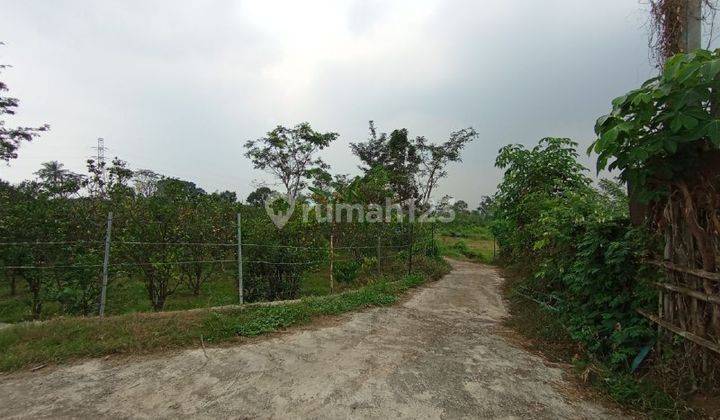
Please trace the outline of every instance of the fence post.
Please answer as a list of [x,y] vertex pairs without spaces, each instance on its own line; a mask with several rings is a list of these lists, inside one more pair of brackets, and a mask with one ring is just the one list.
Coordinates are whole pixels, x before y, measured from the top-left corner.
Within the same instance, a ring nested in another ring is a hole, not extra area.
[[381,239],[379,235],[377,238],[377,264],[378,274],[381,274],[382,270],[381,269]]
[[413,229],[414,231],[414,226],[412,222],[410,222],[410,235],[408,253],[408,270],[407,274],[410,275],[412,271],[413,247],[414,234]]
[[242,252],[242,246],[241,223],[241,214],[239,211],[237,214],[237,235],[238,275],[238,296],[240,305],[244,304],[243,285],[243,275]]
[[333,275],[334,267],[334,245],[333,240],[334,234],[331,230],[330,239],[330,247],[329,251],[330,261],[330,271],[329,275],[330,285],[330,293],[333,294],[334,292],[334,277],[333,279],[334,273]]
[[99,316],[104,317],[106,303],[106,299],[108,279],[108,273],[109,259],[111,239],[112,221],[113,212],[108,213],[107,225],[104,250],[103,271],[102,285],[101,292],[99,310]]

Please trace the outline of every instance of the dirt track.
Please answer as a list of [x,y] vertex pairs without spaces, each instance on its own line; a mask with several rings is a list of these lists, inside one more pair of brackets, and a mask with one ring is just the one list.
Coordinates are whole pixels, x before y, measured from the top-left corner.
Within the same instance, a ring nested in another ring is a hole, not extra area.
[[502,280],[493,268],[467,263],[453,262],[454,271],[441,280],[415,292],[403,304],[346,315],[329,325],[303,330],[296,330],[254,343],[228,348],[207,349],[207,359],[202,349],[128,360],[94,360],[45,372],[21,373],[0,377],[0,415],[7,417],[201,417],[426,418],[488,417],[493,418],[605,418],[619,415],[598,404],[582,399],[560,369],[551,366],[538,357],[512,345],[498,333],[501,318],[507,314],[497,288]]

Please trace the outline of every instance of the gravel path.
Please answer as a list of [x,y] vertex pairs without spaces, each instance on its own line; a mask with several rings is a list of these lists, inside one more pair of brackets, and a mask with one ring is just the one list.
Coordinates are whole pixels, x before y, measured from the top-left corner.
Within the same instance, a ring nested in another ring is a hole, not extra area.
[[202,349],[120,360],[94,360],[50,370],[0,376],[0,417],[99,417],[166,418],[172,417],[295,418],[549,418],[616,418],[622,414],[582,398],[571,381],[565,380],[563,370],[510,343],[499,331],[506,310],[498,290],[502,279],[492,267],[453,261],[453,272],[440,280],[413,292],[407,300],[395,306],[348,314],[308,329],[296,329],[264,340],[228,348],[207,348],[207,358]]

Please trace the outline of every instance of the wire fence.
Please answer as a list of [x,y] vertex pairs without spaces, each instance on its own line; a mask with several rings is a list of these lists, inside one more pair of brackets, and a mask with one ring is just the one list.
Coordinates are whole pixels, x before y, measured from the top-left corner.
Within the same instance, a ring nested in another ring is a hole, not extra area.
[[[434,238],[417,241],[412,232],[405,242],[398,244],[396,237],[388,243],[383,243],[377,238],[377,243],[372,245],[337,245],[335,234],[331,231],[326,244],[303,245],[275,244],[242,241],[242,224],[238,216],[237,242],[187,241],[149,241],[116,239],[112,238],[112,214],[108,214],[105,240],[50,240],[0,241],[0,248],[22,247],[36,249],[60,246],[77,247],[82,246],[97,247],[96,259],[102,256],[102,263],[90,263],[79,261],[74,264],[40,263],[33,261],[0,266],[2,271],[97,270],[100,277],[97,310],[99,316],[104,316],[108,295],[109,277],[127,269],[156,270],[165,267],[196,265],[219,265],[223,273],[227,274],[228,269],[235,273],[236,281],[237,303],[243,304],[248,292],[252,293],[252,288],[245,283],[249,278],[253,281],[264,276],[276,276],[285,281],[297,282],[299,277],[308,270],[330,267],[326,275],[331,294],[335,292],[337,281],[335,277],[339,264],[355,262],[359,264],[374,259],[376,274],[382,274],[384,265],[402,255],[409,274],[413,269],[413,255],[434,242]],[[113,253],[118,246],[134,249],[145,247],[215,248],[221,250],[218,258],[176,259],[153,261],[118,261],[113,259]],[[307,251],[307,254],[293,255],[294,251]],[[174,288],[179,286],[181,280],[175,279]],[[251,249],[268,250],[248,253]]]

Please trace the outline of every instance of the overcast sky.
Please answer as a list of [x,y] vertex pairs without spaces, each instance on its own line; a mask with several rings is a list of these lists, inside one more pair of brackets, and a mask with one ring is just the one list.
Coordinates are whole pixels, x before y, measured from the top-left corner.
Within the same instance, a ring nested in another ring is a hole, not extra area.
[[453,166],[438,191],[476,205],[481,195],[493,193],[501,175],[492,165],[498,148],[509,143],[533,144],[545,136],[571,137],[580,143],[583,151],[592,140],[594,119],[607,112],[611,100],[653,75],[647,44],[647,6],[636,0],[451,0],[210,1],[57,1],[0,0],[0,62],[13,65],[1,75],[22,105],[10,124],[51,124],[51,131],[20,150],[20,158],[0,170],[0,177],[14,182],[29,178],[43,161],[58,160],[81,173],[98,137],[104,137],[110,154],[127,160],[133,169],[146,168],[195,182],[208,191],[230,189],[244,199],[257,180],[270,179],[263,173],[252,169],[243,154],[243,142],[260,137],[277,124],[291,125],[308,120],[316,130],[339,132],[340,138],[323,156],[337,173],[357,173],[357,159],[349,153],[348,142],[366,139],[368,120],[373,119],[382,132],[405,127],[412,134],[442,142],[451,131],[472,125],[481,135],[463,153],[464,163]]

